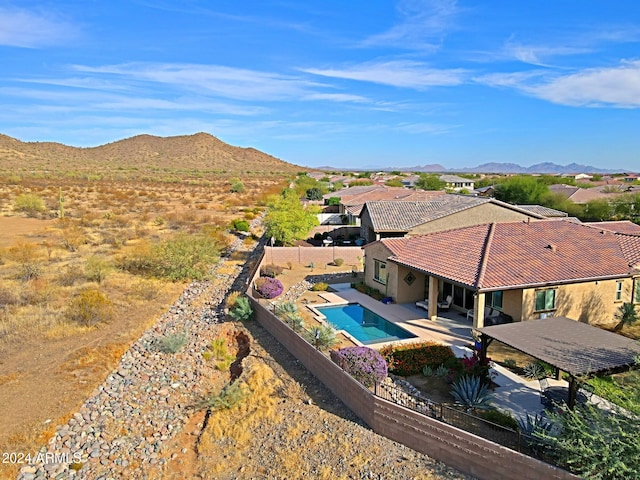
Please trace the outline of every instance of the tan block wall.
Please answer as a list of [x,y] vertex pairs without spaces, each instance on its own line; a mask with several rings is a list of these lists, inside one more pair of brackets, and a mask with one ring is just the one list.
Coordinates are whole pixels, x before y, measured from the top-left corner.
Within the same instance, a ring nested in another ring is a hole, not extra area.
[[[428,286],[426,284],[427,280],[427,276],[403,266],[397,266],[397,293],[394,297],[394,301],[397,303],[405,303],[425,300],[424,299],[428,296],[427,290]],[[412,283],[410,286],[404,279],[409,273],[410,271],[416,279]]]
[[[558,286],[556,294],[556,311],[552,314],[556,316],[563,316],[594,325],[613,325],[615,321],[614,316],[617,310],[623,302],[632,302],[633,279],[623,279],[623,297],[621,302],[615,302],[616,280],[609,280],[594,282],[588,282]],[[525,289],[523,293],[523,304],[522,319],[527,320],[539,318],[539,313],[535,313],[535,295],[536,289]]]
[[416,227],[409,232],[407,236],[412,236],[441,231],[470,226],[487,223],[526,220],[530,217],[532,222],[534,219],[529,216],[491,203],[487,203],[432,221]]
[[351,247],[340,246],[332,247],[275,247],[265,246],[265,257],[264,261],[269,264],[274,263],[281,266],[286,266],[288,262],[305,265],[313,263],[318,267],[324,264],[331,263],[336,258],[342,258],[345,264],[357,267],[358,271],[362,271],[362,259],[364,255],[362,248],[357,246]]
[[315,376],[327,386],[340,400],[377,433],[430,456],[460,471],[482,480],[497,480],[504,479],[531,480],[546,479],[571,480],[579,478],[570,473],[474,435],[375,396],[372,392],[364,387],[344,372],[325,355],[319,352],[260,304],[257,300],[250,298],[256,314],[256,320],[288,350]]

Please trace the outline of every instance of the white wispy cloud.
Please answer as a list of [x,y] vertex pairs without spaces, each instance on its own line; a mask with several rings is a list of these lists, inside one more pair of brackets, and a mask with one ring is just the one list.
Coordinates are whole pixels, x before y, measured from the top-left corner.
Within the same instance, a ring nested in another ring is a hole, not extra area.
[[600,107],[605,106],[624,108],[640,108],[640,61],[628,61],[622,63],[619,67],[607,68],[592,68],[568,75],[558,77],[539,85],[535,85],[528,88],[529,92],[539,97],[555,103],[572,106]]
[[493,74],[475,78],[476,82],[491,86],[513,88],[526,94],[558,104],[577,107],[640,108],[640,60],[622,61],[619,66],[611,67],[589,68],[575,72],[564,74],[551,73],[547,71],[519,72],[515,73]]
[[93,67],[79,65],[74,67],[77,71],[105,76],[103,78],[116,77],[133,82],[149,82],[166,85],[178,89],[198,92],[203,95],[211,95],[235,100],[256,101],[315,100],[349,101],[361,102],[365,99],[358,95],[327,93],[326,88],[334,89],[332,85],[309,80],[303,77],[216,65],[128,63],[127,64]]
[[32,11],[25,9],[0,7],[0,45],[27,48],[39,48],[68,42],[77,36],[80,31],[78,26],[56,14],[45,11]]
[[504,48],[504,53],[506,57],[515,59],[524,63],[540,66],[549,66],[551,60],[558,57],[584,54],[592,52],[592,48],[583,47],[561,46],[535,45],[529,45],[508,41]]
[[459,11],[457,0],[398,0],[396,8],[398,16],[398,20],[389,30],[369,37],[361,42],[361,46],[392,46],[407,49],[415,49],[423,51],[435,50],[439,48],[443,36],[451,26]]
[[402,123],[397,125],[393,129],[412,134],[420,134],[439,135],[448,133],[460,127],[460,125],[453,125],[419,122],[421,123]]
[[329,68],[325,69],[309,68],[301,71],[321,76],[347,79],[421,90],[436,86],[454,86],[463,83],[468,74],[465,69],[435,69],[422,62],[403,60],[388,61],[363,63],[340,69]]

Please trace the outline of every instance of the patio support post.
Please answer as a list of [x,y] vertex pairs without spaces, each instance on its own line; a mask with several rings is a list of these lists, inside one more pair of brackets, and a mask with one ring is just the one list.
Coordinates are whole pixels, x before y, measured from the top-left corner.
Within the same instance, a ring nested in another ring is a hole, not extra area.
[[485,294],[477,292],[474,296],[474,309],[473,328],[484,328],[484,316],[485,298]]
[[429,319],[433,321],[437,320],[437,316],[438,288],[438,278],[431,276],[428,277],[429,292],[429,296],[428,313]]
[[576,401],[578,387],[578,383],[573,375],[571,375],[569,381],[568,395],[568,399],[567,404],[570,409],[574,409]]

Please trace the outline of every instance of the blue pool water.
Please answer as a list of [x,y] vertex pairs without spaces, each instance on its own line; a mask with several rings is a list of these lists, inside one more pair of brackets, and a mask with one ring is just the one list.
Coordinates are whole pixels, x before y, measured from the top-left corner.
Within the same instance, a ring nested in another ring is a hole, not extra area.
[[357,303],[345,305],[324,307],[316,307],[336,329],[345,331],[365,345],[386,342],[417,337],[415,335],[390,322],[363,306]]

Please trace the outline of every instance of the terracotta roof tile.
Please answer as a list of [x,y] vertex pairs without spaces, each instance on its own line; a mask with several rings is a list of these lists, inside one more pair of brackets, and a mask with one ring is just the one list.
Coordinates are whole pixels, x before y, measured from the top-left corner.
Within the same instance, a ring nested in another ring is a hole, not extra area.
[[[626,276],[635,271],[633,267],[640,259],[640,240],[635,236],[614,234],[572,222],[556,221],[536,221],[487,224],[446,231],[410,238],[385,239],[380,241],[392,251],[391,260],[434,275],[485,290],[512,288],[549,284],[567,283],[589,279]],[[479,280],[479,272],[483,260],[485,264],[483,275]]]
[[593,222],[586,222],[583,224],[598,228],[618,233],[636,234],[640,234],[640,226],[630,221],[626,220],[627,221],[615,221]]

